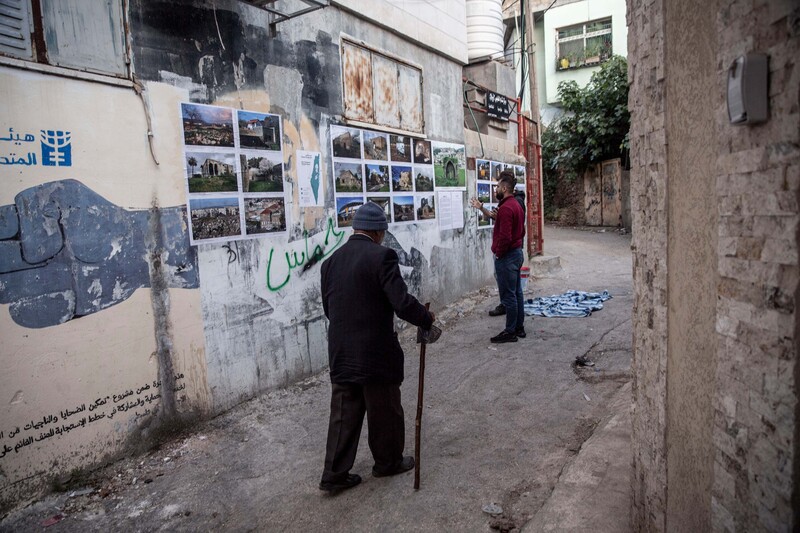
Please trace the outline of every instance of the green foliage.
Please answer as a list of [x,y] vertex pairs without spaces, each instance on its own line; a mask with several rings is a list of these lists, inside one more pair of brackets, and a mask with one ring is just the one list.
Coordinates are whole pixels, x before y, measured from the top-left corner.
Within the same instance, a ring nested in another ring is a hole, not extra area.
[[574,80],[559,83],[558,94],[565,114],[544,130],[541,137],[544,180],[544,197],[546,213],[554,207],[553,201],[561,180],[574,181],[591,165],[604,160],[625,156],[628,148],[628,133],[630,125],[630,116],[627,105],[628,94],[627,71],[627,62],[624,57],[614,56],[602,65],[599,71],[594,73],[589,84],[581,89]]

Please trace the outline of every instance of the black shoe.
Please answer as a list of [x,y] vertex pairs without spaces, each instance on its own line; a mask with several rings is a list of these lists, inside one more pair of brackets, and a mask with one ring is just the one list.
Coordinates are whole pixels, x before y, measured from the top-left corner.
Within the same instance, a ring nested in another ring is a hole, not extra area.
[[391,476],[406,472],[413,469],[415,466],[415,462],[414,458],[410,456],[405,456],[395,467],[390,469],[386,471],[382,471],[377,469],[373,466],[372,473],[374,477],[384,477]]
[[329,492],[334,492],[349,489],[361,483],[362,479],[358,474],[349,474],[346,479],[338,482],[329,482],[321,481],[318,489]]
[[526,337],[526,333],[523,327],[520,328],[516,329],[515,334],[518,338],[524,338]]
[[503,304],[499,304],[497,307],[489,311],[488,314],[491,316],[499,316],[504,315],[506,314],[506,310]]
[[517,342],[517,335],[513,333],[504,331],[497,335],[491,338],[490,341],[493,343]]

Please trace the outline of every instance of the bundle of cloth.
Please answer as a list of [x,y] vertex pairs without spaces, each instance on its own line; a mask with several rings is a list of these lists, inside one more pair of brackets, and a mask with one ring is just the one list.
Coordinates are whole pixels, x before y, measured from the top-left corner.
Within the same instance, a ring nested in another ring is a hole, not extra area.
[[571,290],[559,295],[529,299],[524,304],[524,311],[527,316],[558,317],[583,317],[590,316],[592,312],[603,309],[603,303],[613,297],[606,290],[600,293]]

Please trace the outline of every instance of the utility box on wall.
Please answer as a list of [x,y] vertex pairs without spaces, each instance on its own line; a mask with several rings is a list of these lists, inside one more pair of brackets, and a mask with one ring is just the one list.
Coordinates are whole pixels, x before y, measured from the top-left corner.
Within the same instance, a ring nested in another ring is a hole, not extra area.
[[749,53],[735,59],[728,69],[727,99],[729,119],[732,124],[755,124],[765,122],[768,117],[768,55],[759,53]]

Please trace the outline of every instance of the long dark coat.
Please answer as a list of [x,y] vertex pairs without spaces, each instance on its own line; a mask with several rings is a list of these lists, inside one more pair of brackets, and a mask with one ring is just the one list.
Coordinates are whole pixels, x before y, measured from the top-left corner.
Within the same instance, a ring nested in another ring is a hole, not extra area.
[[400,384],[403,380],[404,355],[394,330],[394,314],[416,326],[430,328],[432,322],[431,315],[408,291],[400,273],[398,257],[394,250],[375,243],[367,235],[355,234],[323,263],[321,269],[321,289],[324,312],[330,321],[328,335],[330,374],[332,383],[380,384]]

